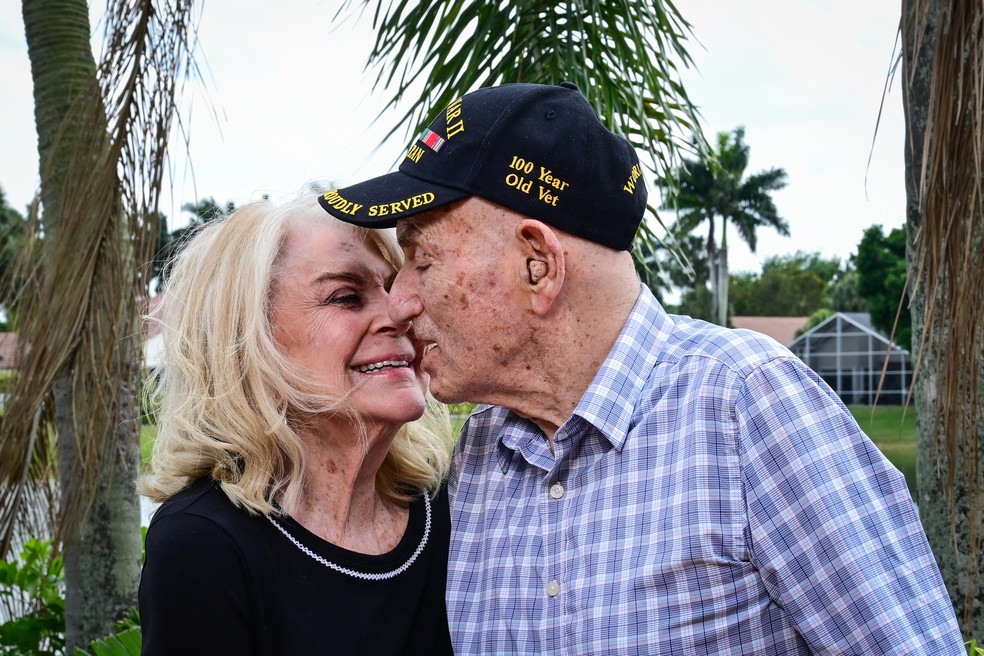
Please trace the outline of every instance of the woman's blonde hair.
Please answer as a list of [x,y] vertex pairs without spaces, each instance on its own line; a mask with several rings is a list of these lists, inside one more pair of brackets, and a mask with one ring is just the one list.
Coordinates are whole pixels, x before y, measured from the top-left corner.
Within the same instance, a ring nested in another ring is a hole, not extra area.
[[[211,220],[197,232],[175,260],[157,313],[149,319],[160,323],[164,342],[163,364],[153,377],[158,405],[158,430],[151,463],[152,474],[138,481],[139,492],[160,502],[204,476],[211,475],[236,506],[264,514],[274,512],[273,500],[290,512],[304,487],[304,450],[291,418],[312,412],[348,413],[358,431],[363,427],[358,417],[346,408],[345,399],[302,392],[303,372],[297,372],[277,348],[270,319],[271,295],[281,255],[292,225],[301,220],[336,221],[319,207],[314,193],[309,192],[283,205],[264,200],[245,205],[227,217]],[[448,471],[452,435],[447,410],[430,397],[423,418],[400,429],[377,475],[377,488],[389,499],[407,499],[422,492],[436,493]],[[357,228],[397,270],[403,260],[392,231],[373,231]]]

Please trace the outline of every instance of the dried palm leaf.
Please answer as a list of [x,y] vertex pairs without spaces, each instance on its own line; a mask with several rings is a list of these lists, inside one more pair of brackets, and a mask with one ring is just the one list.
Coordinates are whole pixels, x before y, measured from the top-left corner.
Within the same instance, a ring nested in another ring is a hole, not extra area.
[[[21,342],[25,345],[17,382],[8,399],[0,443],[0,556],[7,553],[19,525],[37,536],[46,529],[59,541],[79,530],[104,480],[107,461],[134,462],[118,453],[123,443],[137,444],[138,418],[136,409],[140,362],[140,318],[149,285],[147,270],[158,229],[158,198],[181,85],[193,69],[192,56],[196,40],[191,0],[119,0],[109,3],[104,20],[104,53],[94,75],[81,88],[65,89],[66,107],[52,116],[38,117],[43,219],[33,221],[33,238],[25,240],[32,249],[44,240],[41,254],[27,251],[21,261],[28,267],[26,284],[18,300]],[[37,508],[54,509],[49,482],[55,474],[54,439],[57,443],[62,495],[57,516],[35,517]],[[30,46],[32,30],[40,22],[50,23],[50,6],[25,0],[24,13]],[[36,101],[40,109],[45,99],[38,96],[38,73],[35,69]],[[57,121],[57,128],[45,130],[42,120]]]
[[[950,512],[950,552],[960,553],[958,581],[948,580],[951,591],[958,590],[958,611],[965,628],[980,611],[981,580],[980,559],[984,538],[981,532],[984,497],[981,453],[984,436],[984,413],[980,388],[984,373],[984,267],[980,266],[984,248],[984,140],[984,4],[978,0],[913,0],[903,3],[903,61],[909,63],[905,81],[909,166],[910,294],[913,301],[917,384],[925,390],[927,413],[919,413],[920,430],[930,433],[929,449],[919,453],[946,483],[944,488]],[[948,554],[938,553],[936,557],[950,559]]]

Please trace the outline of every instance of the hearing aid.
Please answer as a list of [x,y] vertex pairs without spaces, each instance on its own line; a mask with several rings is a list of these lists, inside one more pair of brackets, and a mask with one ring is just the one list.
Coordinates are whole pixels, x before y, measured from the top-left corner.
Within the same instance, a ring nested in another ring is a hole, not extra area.
[[527,263],[530,284],[536,284],[546,275],[547,271],[546,263],[538,260],[534,260],[530,259]]

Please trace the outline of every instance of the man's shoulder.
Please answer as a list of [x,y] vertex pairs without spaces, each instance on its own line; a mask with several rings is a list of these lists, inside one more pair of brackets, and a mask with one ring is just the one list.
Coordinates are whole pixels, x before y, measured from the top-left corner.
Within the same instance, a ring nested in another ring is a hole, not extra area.
[[610,356],[618,360],[618,369],[640,371],[651,366],[721,366],[743,374],[775,358],[794,357],[787,349],[769,337],[757,332],[727,328],[685,315],[668,314],[648,289],[643,288],[637,301]]
[[684,363],[696,360],[718,364],[737,371],[747,371],[779,358],[794,357],[790,351],[768,336],[750,330],[726,328],[704,321],[681,315],[671,315],[673,327],[670,337],[664,345],[664,361]]

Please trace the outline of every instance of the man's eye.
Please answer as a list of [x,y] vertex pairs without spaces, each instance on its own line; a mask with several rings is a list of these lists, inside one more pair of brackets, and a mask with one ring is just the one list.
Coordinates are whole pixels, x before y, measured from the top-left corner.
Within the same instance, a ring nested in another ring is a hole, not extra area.
[[414,256],[411,261],[415,270],[419,272],[427,269],[431,264],[431,259],[428,254],[419,249],[414,254]]

